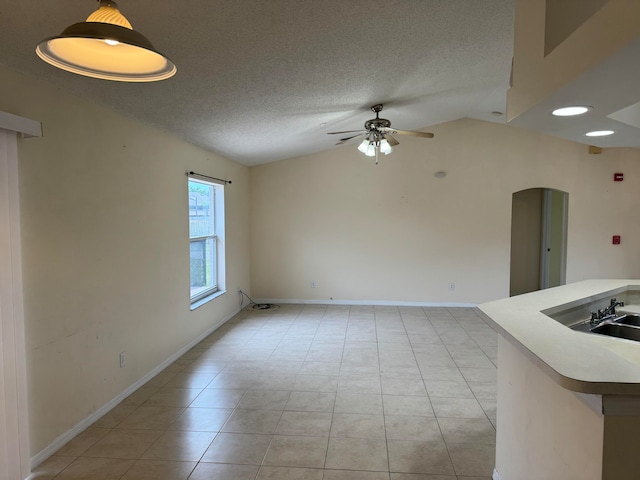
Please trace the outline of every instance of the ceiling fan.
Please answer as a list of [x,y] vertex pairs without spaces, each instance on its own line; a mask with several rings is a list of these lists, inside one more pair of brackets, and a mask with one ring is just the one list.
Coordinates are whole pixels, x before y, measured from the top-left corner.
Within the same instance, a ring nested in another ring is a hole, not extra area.
[[338,134],[355,134],[340,139],[336,145],[340,145],[350,140],[362,136],[366,137],[358,147],[358,150],[368,156],[376,157],[376,165],[378,162],[378,151],[386,155],[393,151],[392,147],[400,144],[391,134],[407,135],[428,138],[433,138],[435,134],[426,132],[392,129],[390,120],[378,117],[383,108],[383,104],[375,104],[370,109],[376,114],[376,118],[366,121],[364,125],[364,130],[360,130],[333,132],[327,132],[331,135]]

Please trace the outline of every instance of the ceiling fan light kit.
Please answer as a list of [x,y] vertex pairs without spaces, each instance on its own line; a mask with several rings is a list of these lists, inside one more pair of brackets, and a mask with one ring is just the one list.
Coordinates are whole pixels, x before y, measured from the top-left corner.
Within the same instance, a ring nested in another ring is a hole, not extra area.
[[433,133],[414,131],[398,130],[391,127],[391,123],[388,119],[380,118],[379,113],[383,108],[382,103],[371,106],[371,110],[376,114],[376,118],[366,121],[364,125],[364,130],[345,131],[337,132],[328,132],[328,134],[355,134],[341,139],[336,145],[340,145],[348,141],[361,136],[365,136],[364,140],[358,145],[358,150],[367,156],[376,158],[376,164],[378,164],[378,152],[387,155],[393,152],[393,147],[400,143],[390,134],[395,134],[416,136],[424,138],[433,138]]
[[148,39],[134,30],[129,22],[119,11],[116,2],[109,0],[99,0],[99,8],[88,17],[86,21],[71,25],[58,36],[48,38],[39,43],[36,48],[37,55],[44,61],[60,69],[84,76],[108,80],[127,82],[149,82],[162,80],[172,77],[178,71],[172,61],[156,50]]
[[386,155],[390,154],[394,150],[389,143],[385,138],[377,139],[366,138],[358,147],[358,150],[368,156],[375,156],[375,150],[378,149],[382,153]]

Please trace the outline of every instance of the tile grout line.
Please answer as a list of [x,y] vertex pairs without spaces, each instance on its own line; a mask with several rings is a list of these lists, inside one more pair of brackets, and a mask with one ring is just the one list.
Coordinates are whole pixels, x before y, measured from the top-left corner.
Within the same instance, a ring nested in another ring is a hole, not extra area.
[[[441,425],[440,420],[432,403],[432,407],[434,411],[434,416],[436,420],[440,434],[442,438],[442,442],[447,452],[450,464],[457,479],[457,473],[449,447],[445,440]],[[446,345],[442,340],[439,333],[436,330],[436,334],[442,343],[450,356],[450,353]],[[427,318],[431,324],[431,321],[427,314]],[[430,402],[431,402],[431,397],[429,395]],[[456,363],[456,368],[459,370]],[[430,394],[427,389],[427,394]]]
[[344,354],[344,346],[346,343],[346,332],[348,328],[348,319],[351,310],[351,306],[349,306],[349,312],[347,316],[347,327],[345,330],[345,341],[343,341],[343,350],[341,355],[340,368],[338,374],[338,378],[336,386],[336,390],[334,398],[333,407],[331,413],[331,421],[329,430],[327,438],[327,447],[325,451],[324,459],[323,464],[323,479],[324,477],[324,472],[327,468],[327,464],[329,453],[329,448],[331,441],[331,434],[333,429],[335,413],[335,405],[337,398],[339,383],[340,373],[342,369],[342,358]]
[[385,411],[384,400],[384,396],[382,388],[381,370],[380,359],[380,354],[378,332],[378,323],[375,317],[375,307],[374,310],[374,323],[376,331],[376,344],[378,356],[378,376],[380,380],[380,391],[382,406],[382,413],[385,436],[385,445],[387,453],[387,472],[390,479],[391,473],[391,462],[389,450],[389,441],[387,433],[387,427]]

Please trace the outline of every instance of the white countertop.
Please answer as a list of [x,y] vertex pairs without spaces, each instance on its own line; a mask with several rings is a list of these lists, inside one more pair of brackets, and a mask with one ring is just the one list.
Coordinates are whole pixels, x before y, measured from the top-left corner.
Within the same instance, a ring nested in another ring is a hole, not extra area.
[[[608,395],[640,395],[640,342],[574,331],[541,312],[559,305],[578,305],[596,300],[604,293],[612,291],[612,297],[629,287],[640,290],[640,280],[588,280],[483,304],[478,307],[495,329],[520,349],[548,375],[564,388],[581,393]],[[617,310],[640,313],[640,305],[630,305]]]

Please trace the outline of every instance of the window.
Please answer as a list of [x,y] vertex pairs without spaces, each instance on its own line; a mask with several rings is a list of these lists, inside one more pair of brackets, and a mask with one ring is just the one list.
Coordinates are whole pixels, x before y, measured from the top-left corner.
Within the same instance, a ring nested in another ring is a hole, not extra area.
[[223,249],[224,237],[224,186],[196,180],[188,179],[189,215],[190,261],[190,288],[191,304],[195,303],[222,289],[224,257]]

